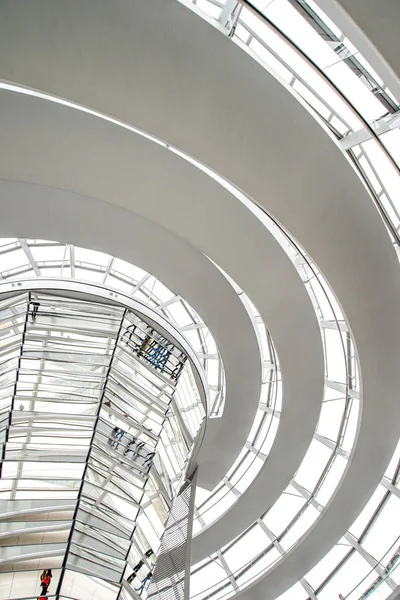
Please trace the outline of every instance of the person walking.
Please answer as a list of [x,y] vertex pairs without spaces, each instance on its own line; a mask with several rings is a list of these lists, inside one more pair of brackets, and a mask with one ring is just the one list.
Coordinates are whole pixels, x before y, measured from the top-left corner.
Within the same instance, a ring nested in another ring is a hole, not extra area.
[[51,570],[45,570],[42,572],[41,577],[41,585],[42,589],[41,593],[42,597],[47,595],[48,588],[51,582],[52,575]]
[[[131,584],[139,571],[141,568],[145,563],[144,557],[143,559],[142,559],[138,562],[134,568],[132,574],[127,578],[127,582]],[[154,550],[151,549],[147,550],[144,556],[147,558],[151,557],[153,555],[153,551]]]
[[142,581],[140,587],[134,590],[139,594],[141,594],[145,587],[152,577],[152,572],[150,571]]
[[116,450],[117,448],[118,450],[119,444],[124,436],[124,431],[118,427],[115,427],[112,432],[111,437],[111,446],[115,448]]
[[134,437],[133,436],[133,440],[129,442],[125,451],[124,454],[126,457],[131,451],[132,455],[132,460],[136,460],[137,458],[140,454],[141,449],[144,447],[145,443],[142,441],[138,441],[138,439]]

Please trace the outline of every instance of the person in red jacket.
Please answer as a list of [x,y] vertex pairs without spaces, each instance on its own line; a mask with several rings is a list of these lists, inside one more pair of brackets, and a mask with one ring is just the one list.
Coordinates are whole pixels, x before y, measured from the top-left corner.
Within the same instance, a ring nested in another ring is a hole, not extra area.
[[41,585],[42,589],[41,593],[42,597],[47,595],[47,591],[50,584],[52,575],[51,570],[45,570],[42,572],[41,577]]

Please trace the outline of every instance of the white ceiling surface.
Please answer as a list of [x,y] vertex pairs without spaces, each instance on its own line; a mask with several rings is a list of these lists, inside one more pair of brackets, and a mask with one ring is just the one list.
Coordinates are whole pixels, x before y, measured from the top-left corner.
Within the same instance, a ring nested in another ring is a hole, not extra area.
[[318,0],[319,5],[344,33],[348,35],[359,51],[363,54],[389,87],[391,91],[399,97],[400,87],[400,38],[399,34],[400,14],[400,3],[396,0],[336,0]]
[[[362,368],[363,390],[362,426],[347,477],[330,506],[297,551],[293,551],[268,575],[268,585],[256,585],[246,593],[250,597],[274,598],[294,583],[326,553],[354,519],[377,484],[393,451],[398,436],[399,410],[396,392],[399,383],[397,370],[400,327],[397,305],[399,286],[397,261],[382,223],[367,194],[339,151],[302,107],[260,66],[216,30],[174,0],[150,0],[144,2],[93,0],[69,3],[49,0],[32,4],[13,0],[1,4],[5,18],[0,19],[0,74],[7,79],[65,97],[119,118],[151,132],[208,164],[247,192],[276,217],[306,248],[331,283],[345,311],[354,335]],[[36,141],[27,136],[24,145],[36,146]],[[82,167],[82,177],[92,157]],[[241,286],[257,304],[246,286]],[[252,269],[248,275],[261,274]],[[228,211],[231,222],[236,218]]]
[[[290,480],[305,454],[317,422],[323,391],[323,355],[320,334],[315,314],[304,286],[290,260],[260,222],[224,189],[206,175],[173,153],[137,135],[99,119],[62,106],[23,95],[0,91],[0,125],[7,143],[1,156],[0,177],[51,186],[45,189],[3,182],[2,198],[9,200],[2,212],[0,232],[4,235],[9,222],[11,231],[21,227],[20,216],[29,212],[24,234],[39,226],[49,238],[70,239],[75,237],[77,226],[83,235],[78,242],[134,262],[155,274],[190,301],[185,294],[188,283],[179,280],[180,288],[163,274],[160,255],[167,257],[157,235],[139,237],[137,253],[132,246],[128,233],[142,228],[141,222],[135,227],[135,215],[107,204],[98,209],[93,198],[109,199],[164,225],[179,236],[186,237],[230,274],[256,305],[272,336],[279,358],[284,384],[283,410],[277,435],[270,455],[255,483],[230,512],[209,532],[200,535],[194,546],[203,554],[227,542],[257,518],[267,503],[272,504]],[[226,306],[236,353],[229,367],[235,369],[240,397],[227,397],[225,413],[215,437],[207,436],[197,459],[206,477],[216,471],[221,479],[243,446],[255,413],[249,394],[241,386],[241,361],[247,350]],[[152,245],[158,272],[141,262],[141,253],[149,252]],[[54,197],[53,188],[70,189],[86,196],[65,200],[62,192]],[[216,301],[207,288],[205,278],[200,276],[196,293],[209,296],[210,303]],[[191,268],[190,279],[197,276],[193,263],[182,270],[183,278]],[[112,247],[116,237],[119,245],[126,238],[124,249]],[[177,266],[168,259],[168,270]],[[223,356],[226,371],[228,358]],[[226,461],[222,471],[221,457]]]

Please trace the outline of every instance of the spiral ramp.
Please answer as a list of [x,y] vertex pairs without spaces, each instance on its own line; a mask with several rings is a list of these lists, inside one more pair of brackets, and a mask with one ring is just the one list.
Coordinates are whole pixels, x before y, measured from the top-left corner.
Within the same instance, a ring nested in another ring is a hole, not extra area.
[[[163,316],[168,304],[186,302],[195,316],[192,323],[173,321],[180,334],[207,329],[215,344],[208,354],[191,336],[187,337],[203,368],[210,413],[196,459],[198,478],[192,543],[191,596],[197,600],[243,595],[249,599],[324,599],[332,596],[395,598],[400,582],[399,342],[399,183],[400,145],[395,34],[380,44],[371,14],[345,2],[280,0],[270,2],[133,0],[75,2],[4,0],[0,6],[0,84],[1,153],[0,168],[0,291],[51,277],[50,252],[69,257],[68,278],[127,293],[143,292],[150,276],[173,291],[155,307]],[[45,523],[50,506],[35,507],[42,518],[1,530],[0,598],[33,598],[37,590],[24,591],[24,577],[65,553],[64,539],[60,540],[70,505],[51,501],[58,521]],[[111,273],[123,260],[145,273],[126,290]],[[19,542],[29,526],[31,536],[48,527],[54,541]],[[25,508],[13,499],[1,515],[5,522]],[[221,404],[212,415],[210,395],[216,392]],[[218,384],[213,378],[211,364],[218,364]]]

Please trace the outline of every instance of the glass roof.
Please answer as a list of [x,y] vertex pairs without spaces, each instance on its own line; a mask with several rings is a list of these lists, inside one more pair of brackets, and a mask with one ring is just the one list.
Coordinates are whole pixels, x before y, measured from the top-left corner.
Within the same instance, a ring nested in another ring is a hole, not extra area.
[[189,382],[194,381],[187,355],[130,309],[106,303],[36,290],[17,294],[0,302],[0,353],[1,357],[0,440],[2,455],[0,486],[0,503],[2,550],[0,561],[0,590],[3,598],[26,596],[26,592],[35,593],[40,568],[53,569],[52,589],[75,598],[92,597],[92,593],[82,596],[82,586],[88,588],[88,578],[104,600],[116,600],[124,573],[128,575],[149,548],[155,556],[159,546],[170,505],[182,484],[194,439],[205,417],[205,411],[195,389],[181,384],[181,376],[186,372]]
[[360,397],[358,367],[352,340],[342,312],[326,281],[306,253],[290,239],[285,232],[266,215],[254,207],[252,209],[276,237],[295,265],[308,291],[321,325],[321,331],[324,348],[326,377],[324,393],[318,425],[306,456],[288,487],[274,504],[247,530],[221,550],[192,568],[193,585],[190,593],[197,599],[208,597],[227,597],[238,592],[274,565],[293,547],[321,515],[345,472],[355,442],[360,409]]
[[[100,252],[52,241],[28,239],[10,239],[0,238],[0,280],[6,281],[39,277],[59,277],[91,282],[115,289],[135,298],[158,312],[179,329],[194,349],[206,373],[210,395],[209,416],[213,418],[220,416],[225,402],[225,383],[223,367],[219,352],[212,335],[200,317],[184,299],[174,293],[153,276],[134,265]],[[223,273],[235,290],[252,322],[258,339],[263,368],[262,375],[262,387],[259,406],[246,444],[221,482],[211,492],[197,487],[194,532],[198,532],[221,516],[245,491],[254,479],[264,463],[272,446],[278,428],[282,401],[282,385],[278,360],[270,336],[257,309],[243,292],[227,274]],[[180,407],[184,413],[185,387],[194,389],[189,372],[183,370],[180,380],[180,386],[175,395],[175,400],[182,403]]]
[[[395,245],[399,247],[399,187],[400,143],[398,101],[353,44],[312,0],[256,0],[252,1],[179,0],[192,8],[246,50],[303,102],[352,160],[353,165],[365,181]],[[319,423],[308,453],[290,486],[276,504],[246,532],[221,552],[229,552],[228,559],[218,553],[194,567],[192,595],[198,597],[228,597],[271,567],[307,529],[317,518],[340,479],[354,441],[359,412],[358,369],[351,340],[344,318],[336,301],[315,265],[291,242],[286,241],[287,250],[302,276],[320,319],[325,351],[327,381]],[[391,566],[379,574],[378,566],[371,570],[371,564],[379,563],[381,557],[368,555],[351,539],[329,553],[333,584],[328,593],[348,593],[353,598],[366,594],[360,587],[368,588],[368,595],[375,593],[386,598],[399,580],[395,572],[398,554],[393,554]],[[315,597],[318,586],[304,578],[282,596],[286,598]],[[282,240],[282,231],[242,195],[241,200]],[[341,547],[347,547],[355,557],[346,570],[342,569],[344,557]],[[386,530],[376,528],[389,555],[393,550]],[[333,463],[329,458],[329,451],[340,446],[329,444],[329,439],[339,441],[342,446]],[[371,528],[379,514],[370,507]],[[386,494],[399,497],[398,486]],[[363,581],[351,591],[350,574],[353,582]],[[325,443],[328,450],[321,451],[316,442]],[[392,508],[387,518],[396,521],[395,513]],[[343,573],[342,584],[334,578]],[[388,570],[393,571],[391,580],[387,580]],[[321,590],[328,585],[320,583]],[[347,425],[338,433],[345,421]],[[208,173],[222,183],[221,179]]]
[[351,160],[350,162],[366,183],[369,191],[387,227],[395,245],[399,247],[400,207],[399,184],[400,150],[400,124],[399,101],[361,53],[318,5],[314,0],[239,0],[178,0],[212,23],[259,62],[305,105]]
[[[275,234],[293,259],[308,287],[320,319],[325,323],[323,330],[325,346],[331,349],[332,359],[326,363],[332,365],[329,373],[333,383],[342,384],[343,390],[326,389],[326,400],[323,404],[320,421],[313,443],[318,445],[318,450],[311,450],[308,460],[298,474],[299,481],[294,480],[291,485],[302,485],[303,498],[298,505],[297,516],[286,508],[286,498],[293,496],[292,486],[281,497],[282,507],[271,508],[287,518],[280,524],[281,530],[296,522],[307,504],[304,494],[309,495],[313,485],[309,478],[310,472],[317,481],[318,474],[313,456],[325,454],[327,459],[319,465],[319,473],[331,472],[330,479],[319,492],[325,505],[345,467],[345,460],[339,461],[341,449],[333,450],[338,438],[351,421],[350,414],[352,414],[352,435],[347,436],[349,451],[354,437],[358,407],[354,398],[350,403],[345,401],[347,364],[342,346],[347,334],[343,317],[333,298],[329,298],[317,279],[310,276],[314,266],[305,260],[295,247],[290,244],[284,234],[275,227]],[[197,494],[195,532],[210,524],[240,498],[259,471],[269,452],[278,427],[282,396],[281,382],[278,364],[271,341],[256,309],[236,285],[236,289],[250,314],[257,331],[263,356],[265,388],[248,442],[224,480],[209,494],[200,489]],[[143,293],[149,304],[162,304],[176,297],[167,290],[161,298],[155,296],[156,282],[152,282],[152,287],[145,285],[150,277],[131,265],[127,265],[123,271],[119,259],[114,259],[110,268],[111,258],[99,253],[41,240],[1,240],[0,250],[6,257],[6,268],[2,273],[3,279],[45,275],[50,271],[51,275],[71,277],[72,273],[90,281],[112,283],[117,290],[121,274],[126,282],[128,273],[136,276],[136,281],[130,283],[134,291],[132,295]],[[244,533],[234,545],[222,550],[229,558],[223,560],[228,569],[232,568],[232,556],[242,556],[242,550],[236,545],[242,539],[247,545],[250,533]],[[301,531],[294,529],[292,542],[285,540],[288,546],[295,542]],[[305,523],[307,527],[312,523],[307,517]],[[340,323],[340,327],[334,327],[335,319]],[[338,353],[342,353],[343,359],[338,360]],[[162,310],[165,316],[168,306]],[[352,378],[355,386],[356,375]],[[127,286],[122,289],[126,294]],[[183,330],[187,326],[184,320]],[[143,280],[142,286],[137,284]]]
[[0,280],[23,279],[35,277],[58,277],[78,279],[102,285],[119,291],[131,296],[157,311],[181,331],[196,352],[206,374],[210,392],[210,417],[217,416],[223,406],[225,395],[225,384],[222,361],[212,335],[202,320],[186,301],[171,291],[158,280],[138,267],[119,259],[97,251],[76,247],[72,245],[42,240],[8,239],[0,238]]
[[[398,101],[354,45],[312,0],[282,0],[243,2],[208,0],[183,0],[241,46],[245,48],[303,102],[351,159],[352,164],[362,177],[387,227],[395,246],[399,249],[399,187],[400,143]],[[340,438],[342,446],[333,453],[338,460],[336,470],[328,457],[323,472],[332,473],[328,490],[333,490],[342,472],[353,443],[359,408],[357,365],[347,327],[333,296],[326,287],[323,295],[320,289],[322,276],[308,258],[305,262],[297,253],[297,249],[289,243],[288,251],[296,262],[300,261],[300,270],[320,318],[325,345],[327,364],[327,382],[320,421],[314,440],[328,448]],[[204,563],[208,571],[196,570],[193,577],[208,587],[214,579],[218,592],[210,595],[210,590],[197,593],[201,597],[212,595],[231,595],[240,588],[239,579],[227,566],[227,561],[217,554]],[[260,525],[261,520],[252,527],[260,526],[266,535],[265,553],[243,569],[249,581],[270,566],[286,548],[278,542],[271,543],[271,532]],[[168,149],[196,164],[243,201],[247,199],[205,166],[197,163],[172,146]],[[310,589],[305,579],[283,595],[297,597],[310,595]],[[311,493],[299,483],[301,491],[289,489],[282,497],[301,498],[293,501],[302,507],[304,497]],[[328,496],[321,491],[320,505],[316,496],[307,499],[307,507],[317,510],[326,503]],[[308,511],[302,522],[310,524],[315,520],[316,511]],[[299,468],[301,481],[312,488],[313,481]],[[346,369],[350,377],[350,384],[342,379]],[[337,560],[336,565],[338,574],[343,563]],[[385,588],[382,583],[378,588],[381,596]],[[361,573],[360,563],[354,564],[357,572]],[[351,552],[360,552],[353,544]],[[398,498],[398,491],[389,491]],[[166,144],[151,137],[157,143]]]

